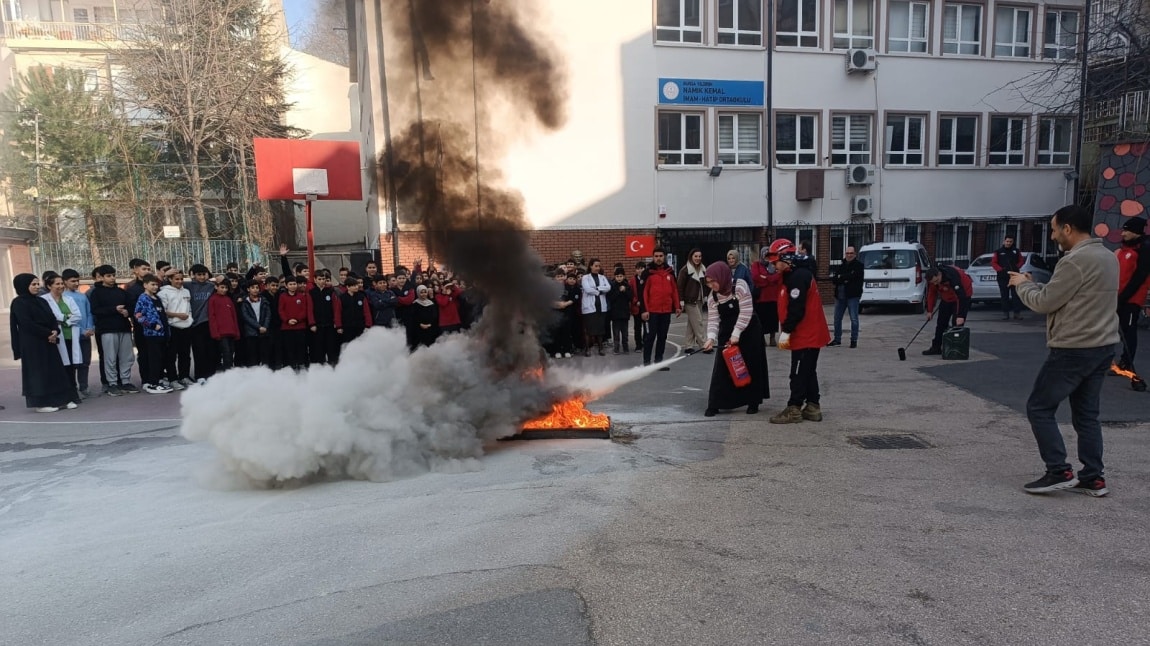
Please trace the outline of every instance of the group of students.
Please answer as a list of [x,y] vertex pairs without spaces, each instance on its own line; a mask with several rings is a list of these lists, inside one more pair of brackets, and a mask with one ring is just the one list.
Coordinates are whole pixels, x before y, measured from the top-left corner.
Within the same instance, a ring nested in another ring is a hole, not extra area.
[[[301,369],[313,364],[337,364],[343,344],[353,341],[374,325],[405,326],[409,348],[432,344],[439,335],[467,327],[480,312],[463,283],[449,273],[398,268],[397,274],[379,275],[376,263],[368,263],[364,279],[342,267],[336,285],[329,270],[319,269],[313,277],[301,262],[289,269],[285,250],[281,250],[282,279],[255,265],[243,276],[233,264],[214,278],[206,266],[196,263],[187,273],[161,260],[154,271],[149,262],[135,258],[128,264],[133,280],[120,286],[114,266],[102,264],[91,271],[92,286],[82,293],[80,274],[74,270],[17,275],[10,319],[15,359],[21,360],[23,393],[28,407],[46,413],[75,408],[90,395],[89,374],[93,346],[98,349],[102,394],[117,396],[140,392],[166,394],[206,380],[218,372],[239,366]],[[141,387],[132,384],[132,366],[138,365]]]

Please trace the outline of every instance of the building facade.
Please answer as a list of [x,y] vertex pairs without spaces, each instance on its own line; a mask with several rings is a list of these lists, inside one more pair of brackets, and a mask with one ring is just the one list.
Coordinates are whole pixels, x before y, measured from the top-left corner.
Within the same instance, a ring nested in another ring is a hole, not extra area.
[[[732,247],[751,257],[767,239],[782,236],[810,240],[824,270],[846,245],[885,240],[921,240],[939,261],[965,264],[978,254],[995,249],[1007,233],[1018,236],[1023,248],[1051,255],[1046,222],[1055,209],[1072,200],[1077,115],[1063,110],[1054,113],[1025,91],[1029,79],[1060,76],[1076,57],[1083,9],[1076,3],[915,0],[774,0],[587,0],[579,3],[537,2],[525,16],[554,49],[565,69],[566,121],[557,130],[522,133],[514,119],[508,120],[498,168],[508,185],[523,194],[535,244],[547,262],[561,262],[573,248],[611,260],[622,259],[627,234],[652,233],[679,258],[696,245],[713,261]],[[367,161],[380,158],[387,115],[394,130],[404,114],[412,75],[392,70],[411,69],[410,22],[375,13],[370,3],[353,3],[356,70]],[[367,207],[375,216],[385,265],[389,265],[397,227],[401,264],[422,256],[417,232],[392,225],[379,172]],[[485,89],[464,86],[460,103]],[[383,80],[389,89],[385,116]]]

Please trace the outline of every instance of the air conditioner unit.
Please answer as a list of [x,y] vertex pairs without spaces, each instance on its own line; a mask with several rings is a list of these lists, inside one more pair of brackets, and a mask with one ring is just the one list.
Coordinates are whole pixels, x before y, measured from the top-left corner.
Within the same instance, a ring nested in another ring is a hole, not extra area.
[[860,186],[871,185],[875,182],[876,166],[865,164],[855,164],[847,167],[846,174],[846,182],[848,186]]
[[877,69],[876,53],[874,49],[850,49],[847,53],[847,73],[866,72],[873,71]]
[[873,212],[873,198],[868,195],[861,195],[852,197],[852,216],[860,216],[871,215]]

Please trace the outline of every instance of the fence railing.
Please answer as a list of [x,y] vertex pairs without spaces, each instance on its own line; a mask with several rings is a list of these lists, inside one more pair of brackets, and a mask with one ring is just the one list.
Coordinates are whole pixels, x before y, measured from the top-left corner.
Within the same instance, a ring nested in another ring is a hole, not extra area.
[[134,36],[139,37],[139,26],[129,23],[92,23],[58,22],[13,21],[4,23],[2,35],[6,39],[22,39],[56,41],[110,41],[131,40]]
[[130,260],[137,258],[145,259],[154,265],[157,261],[164,260],[179,268],[187,270],[192,264],[203,263],[214,272],[222,272],[229,262],[235,262],[242,268],[258,263],[266,266],[266,258],[259,246],[236,240],[171,239],[145,243],[107,242],[98,244],[94,247],[87,243],[44,243],[32,249],[34,263],[37,274],[49,270],[61,271],[66,268],[74,268],[85,277],[96,265],[110,264],[126,276]]
[[1119,133],[1141,133],[1150,129],[1150,91],[1133,91],[1116,98],[1087,103],[1084,117],[1087,129],[1109,126]]

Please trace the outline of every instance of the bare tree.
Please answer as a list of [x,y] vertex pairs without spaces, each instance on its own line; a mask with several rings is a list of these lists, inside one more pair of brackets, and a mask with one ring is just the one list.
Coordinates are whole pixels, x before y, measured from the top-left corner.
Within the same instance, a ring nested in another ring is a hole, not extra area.
[[341,0],[323,0],[316,3],[311,14],[298,34],[293,37],[297,49],[329,62],[345,66],[349,66],[348,27],[345,3]]
[[273,16],[265,11],[262,0],[183,0],[167,4],[163,21],[136,25],[119,58],[124,70],[119,94],[129,103],[128,110],[151,123],[157,137],[165,141],[165,157],[182,171],[204,245],[204,261],[211,263],[209,240],[215,232],[209,224],[204,205],[207,194],[225,196],[233,206],[237,195],[242,203],[228,210],[242,218],[252,209],[254,175],[250,170],[252,137],[288,135],[282,119],[288,107],[283,98],[283,85],[288,76],[287,65],[279,54],[280,35]]

